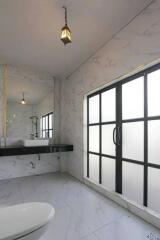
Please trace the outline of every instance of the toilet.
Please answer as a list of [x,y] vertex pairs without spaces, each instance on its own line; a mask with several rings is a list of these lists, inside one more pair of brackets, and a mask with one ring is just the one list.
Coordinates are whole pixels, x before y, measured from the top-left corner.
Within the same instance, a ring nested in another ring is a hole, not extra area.
[[49,204],[47,203],[36,202],[32,202],[30,203],[26,203],[0,208],[0,240],[13,240],[17,239],[24,240],[37,240],[43,235],[47,228],[49,223],[54,216],[55,212],[54,208]]

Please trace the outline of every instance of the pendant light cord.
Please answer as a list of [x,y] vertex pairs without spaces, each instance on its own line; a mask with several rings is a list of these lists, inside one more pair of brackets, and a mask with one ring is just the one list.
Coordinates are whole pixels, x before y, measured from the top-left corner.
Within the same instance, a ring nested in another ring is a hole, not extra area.
[[62,8],[64,8],[65,12],[65,23],[67,26],[67,9],[64,5]]

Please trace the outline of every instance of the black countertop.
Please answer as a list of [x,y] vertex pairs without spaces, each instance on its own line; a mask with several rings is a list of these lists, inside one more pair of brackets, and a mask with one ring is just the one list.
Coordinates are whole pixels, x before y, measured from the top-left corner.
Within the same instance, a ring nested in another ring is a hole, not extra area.
[[29,147],[19,146],[12,146],[0,147],[0,156],[9,156],[24,155],[35,154],[46,153],[63,152],[73,151],[73,145],[65,144],[52,144],[54,145],[44,146],[33,146]]

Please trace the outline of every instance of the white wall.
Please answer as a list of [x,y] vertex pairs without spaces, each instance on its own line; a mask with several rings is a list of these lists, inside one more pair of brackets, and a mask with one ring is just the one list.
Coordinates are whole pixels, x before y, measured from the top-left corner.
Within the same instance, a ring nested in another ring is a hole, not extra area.
[[73,143],[74,147],[74,152],[69,153],[68,156],[66,170],[74,176],[82,180],[83,176],[83,100],[83,96],[88,92],[114,80],[122,75],[126,74],[143,64],[146,64],[160,57],[160,1],[156,0],[127,26],[122,30],[107,44],[101,49],[67,79],[62,82],[61,97],[62,95],[61,110],[61,142]]

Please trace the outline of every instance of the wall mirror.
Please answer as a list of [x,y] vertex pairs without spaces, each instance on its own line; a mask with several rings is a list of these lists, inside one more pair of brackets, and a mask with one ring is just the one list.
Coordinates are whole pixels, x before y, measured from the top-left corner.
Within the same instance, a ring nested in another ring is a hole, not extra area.
[[53,142],[54,134],[54,79],[51,77],[35,74],[33,72],[25,71],[20,70],[22,69],[13,68],[9,66],[8,68],[7,99],[7,111],[6,136],[7,138],[6,145],[17,145],[20,140],[25,139],[33,139],[38,138],[49,139]]

